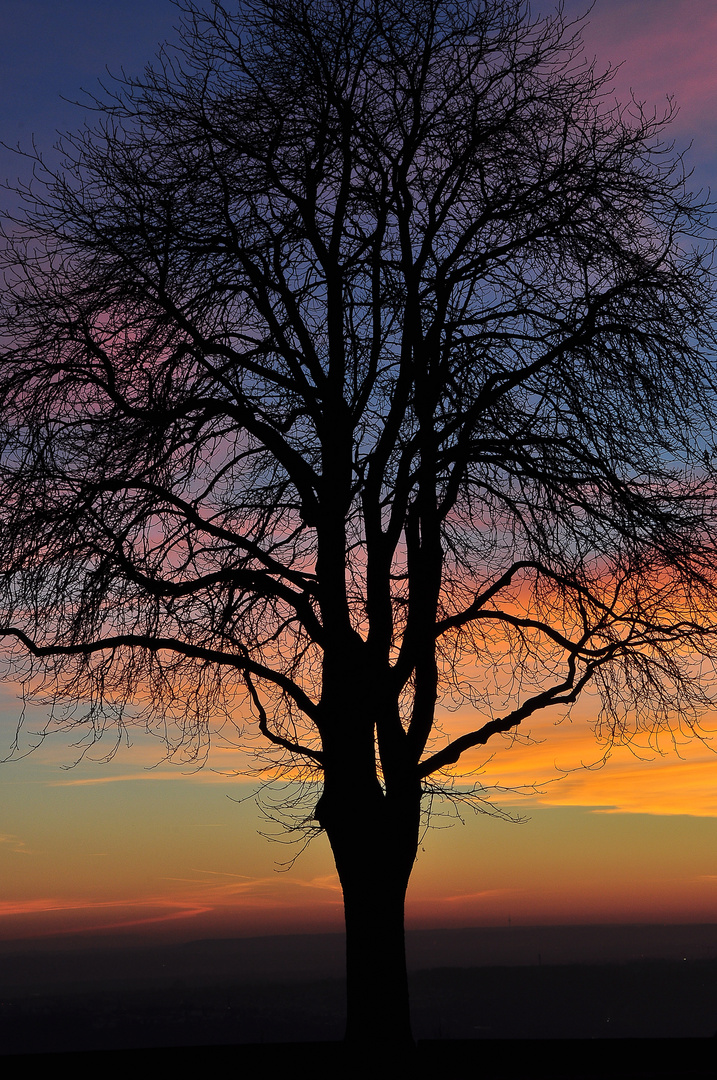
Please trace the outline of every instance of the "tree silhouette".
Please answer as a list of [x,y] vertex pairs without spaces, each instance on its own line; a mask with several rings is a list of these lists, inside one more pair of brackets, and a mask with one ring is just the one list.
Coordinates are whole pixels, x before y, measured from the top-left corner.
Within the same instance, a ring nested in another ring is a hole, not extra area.
[[[557,14],[535,20],[521,0],[254,0],[203,7],[187,0],[178,48],[167,48],[141,78],[124,78],[95,100],[96,125],[64,140],[62,169],[39,171],[21,218],[6,229],[0,382],[2,618],[8,657],[32,688],[50,694],[60,723],[89,725],[90,735],[143,718],[185,754],[202,760],[214,725],[241,705],[276,752],[322,776],[316,818],[328,835],[343,889],[347,932],[349,1040],[410,1041],[403,930],[404,895],[417,851],[422,799],[469,750],[515,728],[539,710],[569,706],[588,685],[601,693],[603,730],[615,738],[642,726],[693,725],[708,697],[715,599],[712,289],[703,210],[687,193],[680,163],[659,140],[663,121],[611,101],[608,80],[583,58],[578,27]],[[436,707],[463,704],[464,732],[444,737],[435,726]]]

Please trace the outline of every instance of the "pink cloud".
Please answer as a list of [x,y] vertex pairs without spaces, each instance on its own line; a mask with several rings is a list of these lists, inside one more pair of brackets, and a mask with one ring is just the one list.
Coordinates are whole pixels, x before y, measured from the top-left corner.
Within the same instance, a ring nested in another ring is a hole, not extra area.
[[713,131],[717,93],[717,66],[714,59],[717,40],[717,9],[711,0],[598,0],[585,31],[584,38],[588,55],[596,54],[599,68],[609,63],[623,64],[614,84],[623,101],[632,89],[637,98],[659,109],[664,103],[667,95],[674,95],[680,111],[676,124],[681,133],[707,127]]

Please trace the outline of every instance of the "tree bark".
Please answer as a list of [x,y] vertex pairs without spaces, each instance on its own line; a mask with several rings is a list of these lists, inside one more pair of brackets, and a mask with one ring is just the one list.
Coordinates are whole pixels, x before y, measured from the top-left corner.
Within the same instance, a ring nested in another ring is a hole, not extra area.
[[342,881],[346,927],[347,995],[347,1016],[346,1041],[353,1044],[387,1046],[412,1045],[404,930],[404,907],[407,879],[384,859],[375,859],[363,872]]
[[413,1048],[405,951],[404,914],[406,889],[417,851],[420,810],[420,790],[403,794],[400,800],[389,798],[377,787],[368,800],[350,800],[345,786],[339,799],[332,799],[329,784],[317,808],[317,817],[328,834],[343,890],[346,932],[347,992],[347,1022],[345,1040],[354,1048],[380,1049]]

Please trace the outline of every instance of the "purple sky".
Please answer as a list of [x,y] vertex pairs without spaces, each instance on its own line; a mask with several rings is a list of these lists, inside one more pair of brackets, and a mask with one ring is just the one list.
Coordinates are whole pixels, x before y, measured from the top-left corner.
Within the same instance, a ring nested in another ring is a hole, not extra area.
[[[78,99],[80,88],[92,90],[107,70],[137,72],[154,56],[159,43],[171,36],[179,15],[171,0],[124,0],[120,3],[81,0],[0,0],[0,139],[7,144],[29,146],[33,135],[39,147],[49,151],[59,130],[77,128],[83,114],[63,98]],[[623,64],[615,85],[623,98],[632,88],[638,97],[661,109],[668,94],[674,94],[681,110],[673,130],[681,148],[693,141],[692,159],[700,186],[717,176],[717,124],[717,66],[713,60],[717,35],[717,6],[713,0],[596,0],[585,35],[588,53],[597,55],[599,67],[608,63]],[[6,150],[0,149],[0,179],[14,178],[27,167]],[[587,8],[587,0],[566,0],[565,10],[571,16]],[[535,0],[533,8],[548,10],[552,4]]]

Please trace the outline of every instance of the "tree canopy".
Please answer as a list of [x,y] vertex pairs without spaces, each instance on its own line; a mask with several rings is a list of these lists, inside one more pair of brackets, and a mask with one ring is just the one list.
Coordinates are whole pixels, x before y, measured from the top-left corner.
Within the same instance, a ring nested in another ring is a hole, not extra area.
[[[273,747],[324,777],[316,818],[329,834],[346,898],[355,1033],[375,1021],[377,993],[395,1030],[398,975],[365,993],[377,947],[401,969],[403,896],[415,855],[422,794],[469,750],[547,708],[569,706],[586,686],[600,692],[602,728],[615,738],[643,726],[692,725],[709,699],[715,619],[713,294],[707,212],[688,192],[681,160],[660,140],[667,120],[611,98],[611,73],[601,74],[583,56],[579,29],[560,13],[534,18],[522,0],[245,0],[235,4],[184,2],[181,38],[138,78],[124,77],[96,98],[97,123],[63,139],[61,169],[42,171],[5,236],[0,369],[0,626],[10,659],[99,736],[108,720],[143,719],[200,761],[216,721],[241,706]],[[435,728],[436,708],[460,705],[463,729],[444,737]],[[370,866],[383,900],[363,928]]]

